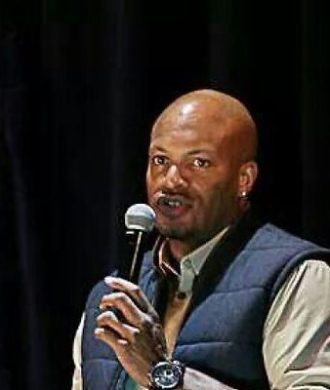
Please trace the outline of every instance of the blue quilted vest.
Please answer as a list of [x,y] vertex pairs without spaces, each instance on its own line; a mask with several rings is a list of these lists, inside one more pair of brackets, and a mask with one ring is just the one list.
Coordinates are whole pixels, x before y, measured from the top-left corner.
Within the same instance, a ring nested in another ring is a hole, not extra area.
[[[246,221],[240,223],[210,254],[194,286],[191,308],[185,319],[175,346],[174,358],[185,363],[189,367],[200,371],[234,388],[247,390],[252,389],[256,390],[269,389],[262,356],[263,328],[268,311],[274,297],[292,269],[307,258],[319,258],[325,260],[329,258],[329,251],[291,235],[271,224],[259,225]],[[99,312],[98,305],[102,296],[111,290],[102,281],[93,288],[86,305],[86,318],[82,346],[82,366],[84,390],[102,390],[123,389],[127,375],[117,360],[115,355],[107,345],[95,339],[93,332],[95,328],[95,320]],[[166,283],[153,267],[152,257],[150,251],[145,257],[141,271],[139,284],[147,296],[161,314],[164,308],[164,290]]]

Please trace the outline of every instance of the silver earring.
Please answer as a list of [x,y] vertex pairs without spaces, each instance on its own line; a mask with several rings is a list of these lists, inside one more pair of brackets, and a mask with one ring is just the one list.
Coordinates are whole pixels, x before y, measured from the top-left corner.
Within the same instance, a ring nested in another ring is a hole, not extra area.
[[248,195],[246,191],[242,191],[240,195],[239,194],[239,198],[243,199],[247,199],[248,197]]

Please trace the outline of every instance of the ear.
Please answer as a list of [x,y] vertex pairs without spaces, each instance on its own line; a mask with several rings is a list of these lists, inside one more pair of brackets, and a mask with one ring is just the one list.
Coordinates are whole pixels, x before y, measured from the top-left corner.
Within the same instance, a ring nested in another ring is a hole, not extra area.
[[243,194],[243,197],[246,196],[252,191],[253,187],[258,175],[258,166],[256,162],[254,161],[250,161],[245,163],[240,167],[239,179],[238,188],[238,195],[240,198]]

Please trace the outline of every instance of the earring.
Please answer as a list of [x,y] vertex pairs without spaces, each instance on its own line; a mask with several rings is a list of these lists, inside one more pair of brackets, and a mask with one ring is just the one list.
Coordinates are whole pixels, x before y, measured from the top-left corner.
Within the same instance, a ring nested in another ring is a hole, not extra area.
[[248,197],[248,195],[246,191],[242,191],[240,195],[239,196],[240,199],[247,199]]

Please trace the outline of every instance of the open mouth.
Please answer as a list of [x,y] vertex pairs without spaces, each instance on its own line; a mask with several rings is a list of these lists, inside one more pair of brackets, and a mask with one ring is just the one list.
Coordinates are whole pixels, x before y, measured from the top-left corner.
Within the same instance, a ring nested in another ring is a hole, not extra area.
[[157,208],[162,214],[168,217],[178,217],[184,214],[189,208],[189,203],[187,199],[180,195],[168,195],[164,194],[159,196],[156,202]]
[[181,207],[183,204],[182,200],[176,198],[170,197],[163,195],[165,196],[160,196],[157,201],[157,205],[162,206],[174,208],[177,207]]

